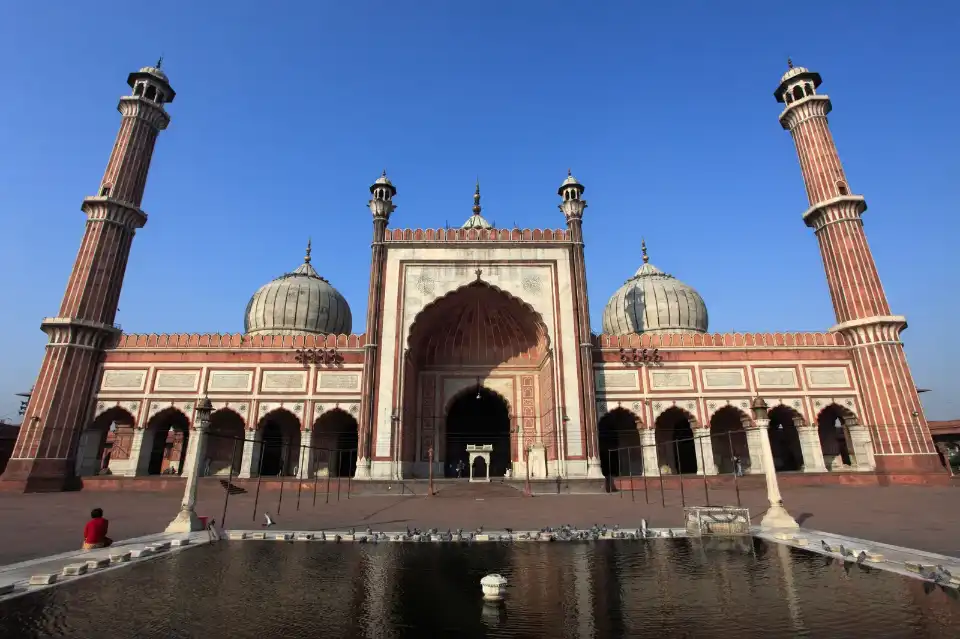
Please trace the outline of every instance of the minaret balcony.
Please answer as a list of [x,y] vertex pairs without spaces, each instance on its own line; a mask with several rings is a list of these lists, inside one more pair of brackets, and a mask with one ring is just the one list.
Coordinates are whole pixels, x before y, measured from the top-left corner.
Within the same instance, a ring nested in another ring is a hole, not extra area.
[[83,200],[81,210],[87,214],[90,221],[100,221],[119,225],[130,230],[141,228],[146,224],[148,217],[143,210],[130,203],[107,196],[90,196]]
[[[859,195],[841,195],[816,204],[810,207],[803,213],[802,218],[807,226],[813,228],[818,232],[823,228],[831,224],[844,221],[859,220],[860,216],[868,209],[864,197]],[[837,212],[832,216],[825,215],[833,211]]]

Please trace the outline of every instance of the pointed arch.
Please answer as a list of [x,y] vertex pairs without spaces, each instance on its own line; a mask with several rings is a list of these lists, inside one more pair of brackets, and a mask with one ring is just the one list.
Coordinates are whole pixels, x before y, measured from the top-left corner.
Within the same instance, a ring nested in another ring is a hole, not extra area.
[[312,465],[307,476],[312,476],[318,473],[322,476],[339,477],[352,477],[356,470],[359,425],[353,414],[339,407],[334,407],[323,412],[312,424],[309,446],[312,448]]
[[645,428],[642,419],[631,410],[621,407],[616,407],[604,413],[598,422],[598,443],[601,469],[605,477],[616,477],[628,472],[633,475],[635,469],[642,469],[643,461],[641,431]]
[[743,465],[747,465],[750,456],[746,431],[752,423],[751,419],[743,409],[731,404],[720,407],[711,417],[710,432],[715,465],[719,473],[734,473],[735,460],[739,459]]
[[803,417],[795,408],[783,403],[770,407],[768,433],[775,470],[779,472],[799,471],[803,469],[805,462],[798,429],[805,425]]
[[510,409],[510,404],[502,394],[485,386],[476,386],[463,389],[454,395],[452,401],[447,404],[441,437],[442,447],[438,460],[444,463],[444,471],[456,477],[456,467],[462,460],[465,464],[469,462],[466,450],[467,445],[493,445],[493,450],[490,456],[490,476],[503,476],[508,469],[512,471],[517,449],[518,434],[517,421]]
[[821,408],[817,415],[816,423],[825,465],[829,471],[852,467],[854,446],[851,438],[850,427],[858,425],[858,419],[853,411],[833,401]]
[[205,475],[238,475],[241,469],[241,464],[244,442],[246,435],[246,421],[240,413],[229,407],[223,407],[216,410],[211,414],[206,447],[206,458],[201,461],[202,466],[200,472]]
[[79,476],[89,476],[113,472],[111,466],[125,469],[129,462],[135,429],[136,419],[135,415],[120,404],[104,408],[87,427],[82,434],[78,445],[76,471]]
[[662,472],[690,474],[696,473],[698,469],[696,446],[693,429],[697,427],[696,417],[689,411],[678,405],[672,405],[657,416],[654,426],[658,459]]
[[255,461],[257,473],[263,476],[291,476],[296,474],[300,457],[301,437],[301,422],[293,412],[283,407],[276,407],[266,413],[257,421],[256,439],[260,442],[258,457]]
[[143,441],[141,445],[141,459],[137,469],[146,467],[146,473],[152,475],[166,474],[181,475],[184,469],[190,434],[190,418],[176,406],[167,406],[150,417],[146,425]]

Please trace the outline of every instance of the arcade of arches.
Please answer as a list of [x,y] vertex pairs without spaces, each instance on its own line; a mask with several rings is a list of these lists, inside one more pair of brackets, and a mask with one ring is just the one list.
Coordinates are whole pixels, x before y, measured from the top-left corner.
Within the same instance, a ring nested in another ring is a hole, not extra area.
[[[599,420],[598,433],[601,463],[605,476],[695,474],[719,474],[735,472],[737,460],[743,473],[759,473],[763,471],[760,453],[760,430],[752,428],[752,420],[743,410],[728,405],[714,412],[707,428],[699,427],[694,417],[677,406],[669,408],[657,418],[654,428],[647,428],[632,411],[619,407],[608,412]],[[818,414],[816,425],[807,426],[797,410],[781,404],[770,410],[768,433],[776,472],[801,471],[816,472],[872,469],[874,464],[866,428],[859,425],[853,413],[835,404],[828,405]]]
[[401,454],[407,476],[426,477],[432,448],[435,475],[456,476],[458,463],[466,461],[467,444],[492,444],[491,476],[520,475],[529,462],[531,477],[546,477],[556,465],[559,451],[557,414],[561,412],[556,401],[554,361],[545,324],[535,310],[523,301],[478,279],[428,305],[421,311],[411,327],[400,383],[403,409],[395,411],[395,427],[400,428]]
[[[222,408],[211,413],[205,458],[198,461],[201,475],[246,477],[263,476],[298,476],[302,478],[352,476],[356,470],[358,425],[353,415],[337,408],[324,412],[308,430],[301,430],[300,420],[292,413],[283,409],[273,410],[258,421],[256,430],[247,430],[244,417],[228,408]],[[82,435],[77,460],[77,471],[80,476],[107,474],[134,476],[166,474],[180,475],[188,471],[194,447],[190,447],[191,429],[189,419],[176,408],[165,409],[149,419],[144,429],[135,428],[135,418],[122,407],[114,407],[99,415]]]

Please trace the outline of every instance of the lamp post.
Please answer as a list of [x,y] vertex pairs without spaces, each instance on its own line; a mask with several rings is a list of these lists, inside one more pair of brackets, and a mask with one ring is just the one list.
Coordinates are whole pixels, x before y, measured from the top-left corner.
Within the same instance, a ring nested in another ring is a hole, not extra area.
[[755,426],[760,432],[761,457],[764,470],[769,507],[761,522],[761,526],[765,528],[798,528],[799,524],[786,510],[783,505],[776,475],[768,431],[769,424],[768,407],[765,401],[759,395],[751,403]]
[[195,420],[197,433],[194,451],[194,460],[187,477],[181,509],[164,531],[168,533],[176,533],[198,531],[204,529],[201,522],[195,511],[197,496],[198,479],[200,468],[199,460],[203,458],[206,446],[206,436],[213,407],[209,399],[205,396],[197,403]]

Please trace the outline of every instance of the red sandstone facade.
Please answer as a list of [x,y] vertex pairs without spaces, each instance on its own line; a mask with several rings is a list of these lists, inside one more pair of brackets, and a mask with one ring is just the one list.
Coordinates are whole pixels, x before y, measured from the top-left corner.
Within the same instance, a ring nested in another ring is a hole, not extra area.
[[[140,207],[156,136],[170,121],[163,106],[175,96],[162,70],[149,66],[128,78],[134,94],[120,99],[121,128],[97,196],[83,201],[89,222],[58,316],[41,324],[50,339],[21,432],[0,486],[21,490],[61,490],[77,477],[105,472],[134,477],[203,464],[205,474],[249,477],[265,471],[267,430],[282,443],[270,460],[271,473],[304,477],[348,473],[361,480],[427,476],[430,462],[441,475],[449,461],[450,411],[468,395],[492,394],[505,407],[509,470],[539,477],[595,478],[624,471],[610,451],[637,445],[641,474],[730,472],[733,458],[742,458],[749,473],[762,471],[749,401],[759,395],[772,407],[770,441],[783,468],[813,473],[878,472],[910,481],[941,470],[899,337],[906,320],[891,313],[863,232],[864,199],[851,194],[827,125],[830,99],[816,93],[819,75],[791,66],[774,95],[786,105],[779,122],[793,134],[811,205],[803,218],[817,235],[838,323],[826,333],[728,334],[693,332],[592,335],[582,237],[584,187],[570,176],[558,190],[567,229],[496,229],[481,225],[478,185],[472,226],[458,229],[389,229],[397,190],[384,175],[370,187],[373,236],[367,317],[362,335],[266,334],[122,335],[113,323],[132,238],[147,220]],[[207,460],[191,459],[189,441],[197,400],[206,395],[215,404]],[[677,441],[686,437],[698,442],[682,454]],[[349,459],[329,451],[355,450]]]

